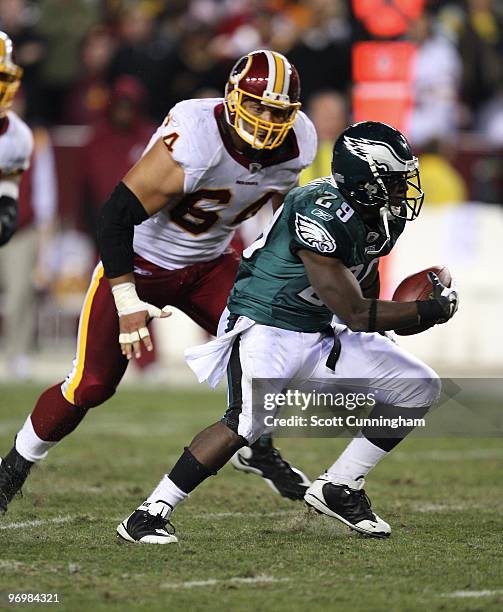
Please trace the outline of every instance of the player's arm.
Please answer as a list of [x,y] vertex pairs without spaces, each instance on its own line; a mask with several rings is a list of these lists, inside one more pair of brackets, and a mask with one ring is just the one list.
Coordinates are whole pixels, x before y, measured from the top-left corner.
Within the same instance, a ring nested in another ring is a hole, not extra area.
[[372,299],[378,299],[380,294],[380,278],[379,271],[378,267],[374,267],[368,277],[364,279],[364,281],[361,286],[361,290],[364,297]]
[[133,167],[119,184],[101,210],[98,222],[98,242],[105,273],[110,282],[119,315],[120,329],[120,341],[123,354],[130,359],[134,353],[137,358],[141,355],[140,339],[148,350],[152,350],[152,345],[146,325],[152,316],[166,316],[170,314],[141,301],[137,295],[134,282],[133,265],[134,254],[133,249],[134,226],[138,225],[163,208],[170,200],[183,194],[184,180],[184,170],[174,160],[161,138]]
[[322,302],[354,331],[382,331],[405,328],[430,322],[440,323],[446,321],[454,314],[456,304],[453,305],[451,300],[434,292],[435,298],[430,300],[414,302],[398,302],[381,300],[364,297],[357,281],[348,268],[338,259],[321,255],[307,250],[299,250],[298,254],[304,264],[311,285]]
[[17,227],[18,209],[19,186],[21,175],[0,180],[0,247],[8,242],[15,232]]

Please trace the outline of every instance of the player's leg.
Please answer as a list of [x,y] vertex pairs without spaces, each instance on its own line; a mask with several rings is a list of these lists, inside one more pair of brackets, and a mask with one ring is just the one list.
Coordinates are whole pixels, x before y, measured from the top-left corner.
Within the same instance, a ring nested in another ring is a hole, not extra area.
[[[400,417],[416,419],[422,418],[439,396],[440,382],[433,370],[386,338],[378,334],[362,334],[346,330],[340,334],[341,346],[341,355],[333,373],[326,365],[326,358],[330,348],[328,340],[324,339],[325,347],[317,367],[311,375],[312,379],[324,379],[331,377],[348,380],[361,378],[366,388],[359,383],[358,391],[372,390],[377,402],[367,418],[379,420]],[[348,445],[336,461],[309,488],[305,497],[306,502],[317,510],[340,520],[357,531],[376,537],[387,537],[390,533],[390,526],[371,509],[369,500],[363,489],[365,478],[372,468],[380,461],[412,431],[412,427],[395,428],[380,426],[376,427],[365,427]]]
[[33,464],[45,458],[50,449],[78,426],[90,408],[101,404],[113,395],[127,367],[127,360],[121,353],[118,338],[119,329],[115,306],[108,282],[103,273],[103,268],[100,263],[94,272],[80,316],[76,358],[73,363],[73,368],[63,383],[59,383],[44,391],[16,437],[14,446],[0,463],[0,513],[5,512],[7,505],[22,486]]
[[177,541],[168,519],[177,505],[208,477],[215,474],[232,456],[238,449],[254,442],[265,430],[265,420],[252,411],[252,385],[253,379],[273,377],[278,380],[276,391],[282,391],[285,381],[294,376],[302,360],[302,343],[298,341],[298,333],[281,330],[255,325],[235,339],[228,365],[228,408],[222,420],[201,431],[186,448],[171,471],[165,476],[147,499],[126,519],[118,527],[117,532],[122,539],[132,542],[163,544]]
[[[217,335],[218,322],[225,307],[236,276],[239,260],[235,253],[227,253],[214,262],[200,266],[201,273],[195,279],[189,295],[178,306],[209,333],[213,335]],[[231,459],[231,464],[237,469],[246,473],[252,473],[261,476],[274,491],[287,498],[295,500],[302,500],[310,482],[306,475],[299,469],[291,464],[283,458],[278,449],[274,447],[271,432],[262,436],[254,443],[249,446],[242,447]]]

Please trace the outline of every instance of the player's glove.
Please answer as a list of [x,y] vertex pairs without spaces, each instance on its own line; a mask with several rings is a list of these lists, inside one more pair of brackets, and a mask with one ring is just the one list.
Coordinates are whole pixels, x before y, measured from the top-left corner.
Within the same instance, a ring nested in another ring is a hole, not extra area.
[[454,315],[457,310],[459,302],[459,298],[453,281],[450,288],[443,285],[435,273],[429,271],[428,277],[432,285],[431,299],[417,302],[420,324],[427,323],[444,323],[450,319]]
[[445,316],[437,322],[443,323],[450,319],[454,315],[458,308],[459,300],[458,294],[455,288],[454,282],[451,282],[451,287],[447,287],[441,283],[437,275],[433,272],[429,272],[428,277],[432,284],[433,288],[432,295],[432,299],[437,300],[443,311]]
[[2,195],[0,198],[0,247],[7,243],[15,232],[17,227],[17,201],[8,195]]

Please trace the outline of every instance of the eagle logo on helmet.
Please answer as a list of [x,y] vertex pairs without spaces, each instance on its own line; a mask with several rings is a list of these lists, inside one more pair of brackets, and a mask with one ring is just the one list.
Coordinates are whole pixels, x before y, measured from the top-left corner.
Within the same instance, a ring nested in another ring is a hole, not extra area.
[[[300,84],[297,70],[282,54],[269,50],[259,50],[250,53],[239,59],[232,69],[225,90],[225,111],[227,121],[246,143],[257,149],[273,149],[279,147],[284,141],[295,121],[297,113],[301,105],[299,101],[300,93]],[[284,111],[284,121],[269,120],[254,114],[245,108],[244,103],[250,99],[273,109]]]
[[347,148],[352,154],[369,163],[373,163],[380,169],[387,171],[408,171],[413,169],[410,163],[414,160],[407,160],[400,158],[390,145],[384,142],[370,140],[363,138],[353,138],[345,135],[344,141]]

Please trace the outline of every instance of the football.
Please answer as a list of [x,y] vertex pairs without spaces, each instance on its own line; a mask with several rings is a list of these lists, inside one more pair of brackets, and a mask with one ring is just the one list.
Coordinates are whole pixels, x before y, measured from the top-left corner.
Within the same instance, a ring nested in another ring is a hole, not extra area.
[[[398,286],[393,295],[392,300],[403,302],[408,301],[425,300],[429,299],[432,289],[432,285],[428,277],[428,272],[433,272],[438,276],[441,283],[450,288],[452,278],[449,269],[445,266],[432,266],[406,277]],[[434,324],[427,324],[396,330],[395,333],[402,336],[416,334],[431,328]]]

